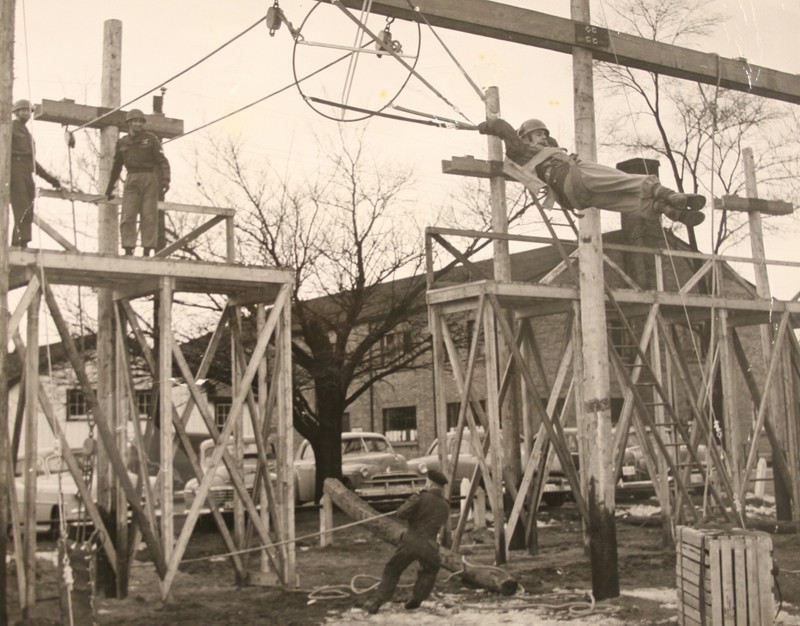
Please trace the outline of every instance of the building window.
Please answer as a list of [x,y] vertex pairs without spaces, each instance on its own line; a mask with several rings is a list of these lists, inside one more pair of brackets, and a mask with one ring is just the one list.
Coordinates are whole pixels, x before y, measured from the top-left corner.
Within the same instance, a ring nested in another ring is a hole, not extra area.
[[[448,431],[456,428],[458,424],[459,411],[461,406],[460,402],[451,402],[446,404],[447,426]],[[472,411],[472,415],[477,425],[479,426],[483,423],[480,417],[470,405],[468,410]],[[486,408],[486,399],[479,401],[485,415]],[[465,421],[465,427],[467,424],[466,419]]]
[[66,414],[67,420],[78,420],[87,418],[88,410],[88,405],[85,394],[82,389],[67,389],[66,408]]
[[232,401],[229,399],[216,399],[214,402],[214,410],[215,422],[218,428],[223,429],[232,408]]
[[388,333],[382,337],[381,344],[382,355],[385,362],[388,362],[412,351],[412,335],[410,329]]
[[417,431],[416,406],[409,406],[407,407],[396,407],[383,410],[384,426],[384,431],[387,439],[392,443],[413,442],[417,441]]
[[146,390],[136,390],[136,400],[137,410],[140,417],[149,418],[153,416],[152,397],[152,392],[151,388]]

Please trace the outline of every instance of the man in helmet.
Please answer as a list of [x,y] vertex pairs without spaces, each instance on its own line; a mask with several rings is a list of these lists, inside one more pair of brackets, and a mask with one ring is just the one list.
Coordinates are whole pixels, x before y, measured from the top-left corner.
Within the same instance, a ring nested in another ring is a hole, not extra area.
[[44,179],[55,189],[61,189],[60,181],[44,169],[35,159],[35,148],[32,136],[26,125],[32,114],[31,103],[27,100],[19,100],[14,103],[12,111],[15,117],[12,123],[10,185],[10,198],[14,220],[14,226],[12,234],[12,245],[26,248],[31,239],[31,230],[33,219],[35,190],[34,173]]
[[157,206],[159,199],[163,200],[169,188],[170,178],[170,165],[164,154],[159,138],[154,134],[144,130],[145,117],[141,110],[133,109],[125,115],[129,133],[118,140],[110,176],[106,190],[106,197],[112,200],[114,188],[124,165],[128,174],[124,183],[120,225],[121,244],[126,255],[133,255],[137,239],[137,217],[141,233],[141,243],[145,257],[157,246],[158,214]]
[[574,210],[592,207],[648,217],[655,217],[662,214],[675,221],[694,227],[703,222],[706,216],[699,212],[705,205],[705,198],[697,194],[678,193],[661,185],[655,176],[631,174],[569,155],[552,139],[546,126],[540,119],[527,119],[516,132],[506,120],[495,119],[479,124],[479,132],[500,137],[505,143],[507,156],[525,169],[532,172],[549,186],[561,206]]

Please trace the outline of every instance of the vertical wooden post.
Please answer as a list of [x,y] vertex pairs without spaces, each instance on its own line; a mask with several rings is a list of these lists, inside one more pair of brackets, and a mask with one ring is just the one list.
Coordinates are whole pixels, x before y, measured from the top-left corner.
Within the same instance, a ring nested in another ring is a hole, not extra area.
[[[99,289],[97,297],[98,316],[97,335],[97,398],[113,429],[117,429],[117,414],[114,399],[115,368],[114,347],[114,319],[112,294],[110,289]],[[104,24],[103,55],[101,83],[101,107],[117,108],[121,101],[121,77],[122,23],[118,20],[107,20]],[[119,486],[114,478],[104,446],[99,445],[96,472],[98,505],[105,522],[115,535],[113,542],[117,544],[116,502]],[[102,203],[98,207],[98,251],[102,254],[117,254],[118,223],[116,205]],[[98,167],[98,193],[102,193],[109,178],[118,134],[117,127],[109,126],[100,131],[100,151]],[[109,597],[125,597],[127,589],[120,588],[116,574],[101,555],[97,564],[97,579],[101,590]]]
[[[276,352],[276,371],[272,378],[280,387],[278,399],[277,449],[278,457],[278,499],[286,535],[282,540],[292,542],[295,534],[294,502],[295,504],[293,461],[294,448],[293,441],[293,428],[291,364],[291,299],[283,300],[277,337],[275,342]],[[282,545],[285,584],[290,587],[297,586],[295,547],[294,542]]]
[[[771,298],[771,293],[765,253],[761,212],[751,210],[748,214],[751,248],[757,293],[762,298]],[[784,396],[783,375],[781,372],[774,380],[769,389],[764,390],[768,400],[769,417],[781,441],[788,443],[791,439],[789,429],[791,424],[784,412],[782,400]],[[800,505],[797,500],[800,496],[796,480],[794,485],[785,485],[781,472],[773,472],[776,507],[777,520],[800,520]],[[743,161],[746,195],[750,198],[758,198],[757,183],[752,149],[748,147],[743,149]],[[772,349],[781,349],[781,346],[773,346],[775,331],[775,323],[760,325],[760,333],[763,359],[765,366],[770,362]],[[792,496],[796,503],[792,511]]]
[[[10,202],[10,171],[12,98],[14,44],[15,0],[0,0],[0,313],[0,372],[7,373],[8,318],[7,314],[8,308],[9,267],[8,262],[8,209]],[[0,535],[0,624],[8,623],[7,596],[7,534],[4,530]],[[9,450],[8,386],[5,374],[0,374],[0,451]],[[0,494],[10,493],[10,483],[13,479],[9,471],[10,463],[0,463]],[[10,520],[8,499],[0,496],[0,528],[7,529]]]
[[24,619],[30,617],[30,611],[35,603],[36,581],[36,479],[37,475],[36,464],[38,449],[38,393],[39,345],[38,341],[39,325],[39,312],[41,300],[41,294],[38,289],[27,309],[27,339],[25,363],[25,418],[24,431],[25,435],[24,490],[24,548],[23,561],[25,569],[26,589],[25,597],[20,599]]
[[[231,383],[232,397],[236,397],[240,389],[240,377],[243,371],[240,365],[239,348],[234,337],[233,328],[241,329],[241,310],[238,305],[233,307],[230,326],[231,331],[230,344],[231,370]],[[244,505],[241,498],[236,493],[234,497],[233,526],[233,534],[236,545],[241,549],[245,547],[245,514]],[[244,467],[243,454],[244,450],[243,441],[243,432],[244,416],[233,425],[232,438],[234,451],[233,455],[237,473],[243,475]],[[237,579],[237,585],[245,585],[247,581]],[[245,406],[242,411],[250,411],[250,406]],[[246,363],[246,355],[241,355],[243,359]],[[259,362],[259,371],[262,366]]]
[[[521,459],[519,442],[521,434],[520,418],[521,412],[521,392],[519,378],[512,376],[512,382],[501,411],[503,426],[503,462],[502,473],[498,474],[518,486],[521,478]],[[493,176],[490,180],[490,200],[492,215],[492,232],[508,234],[508,220],[504,176]],[[494,240],[494,277],[497,282],[511,282],[511,266],[508,240]],[[493,119],[500,116],[499,92],[497,87],[489,87],[486,92],[486,119]],[[492,161],[502,161],[504,157],[502,140],[490,135],[488,139],[488,158]],[[504,368],[510,357],[510,349],[501,341],[498,345],[498,367]],[[524,548],[524,532],[514,533],[515,529],[509,529],[518,540],[513,543],[512,548]],[[513,312],[509,310],[504,312],[510,327],[514,328]]]
[[[580,223],[580,244],[579,249],[583,379],[583,405],[576,407],[579,434],[584,440],[581,468],[587,475],[587,504],[589,511],[589,543],[594,597],[599,600],[619,596],[619,583],[615,518],[614,481],[611,458],[613,439],[611,430],[610,393],[600,213],[597,208],[586,209]],[[576,150],[580,157],[596,160],[592,55],[588,50],[573,48],[573,71]],[[571,0],[571,19],[586,23],[590,23],[589,0]]]
[[[441,309],[434,305],[428,307],[429,322],[428,326],[431,332],[432,346],[434,400],[435,428],[439,444],[438,453],[440,468],[446,475],[450,476],[450,462],[448,458],[447,429],[447,412],[445,392],[446,386],[444,381],[445,353],[441,326],[444,322],[441,313]],[[443,528],[442,545],[449,548],[452,544],[452,535],[449,519]],[[445,489],[447,495],[451,494],[456,486],[452,484],[448,484]]]
[[319,547],[326,547],[333,544],[334,538],[333,531],[333,502],[329,495],[325,493],[320,500],[320,508],[319,512],[320,526],[320,534]]
[[[730,465],[733,485],[735,493],[740,493],[743,478],[743,447],[744,441],[741,431],[742,427],[738,415],[736,402],[737,392],[737,382],[735,376],[733,357],[733,341],[726,309],[718,309],[718,323],[720,359],[720,373],[722,385],[724,442]],[[735,503],[742,515],[744,514],[744,502]]]
[[[494,307],[487,307],[484,315],[485,357],[487,404],[486,411],[488,419],[488,432],[490,439],[490,453],[493,459],[500,458],[502,452],[500,428],[499,403],[498,367],[497,358],[498,354],[497,345],[495,311]],[[495,466],[492,471],[492,475],[484,478],[492,481],[494,488],[490,492],[492,513],[494,518],[495,564],[501,565],[507,562],[503,500],[502,493],[501,468]]]
[[[258,432],[254,435],[258,437],[265,433],[265,445],[270,441],[271,436],[269,430],[265,431],[264,426],[267,419],[267,408],[268,387],[267,383],[268,365],[265,351],[264,358],[260,361],[257,375],[258,379]],[[260,494],[253,494],[259,496],[261,504],[260,512],[262,523],[269,532],[270,520],[268,505],[267,486],[262,479],[260,486]],[[256,317],[257,331],[260,335],[266,322],[266,311],[264,303],[258,303],[256,310]],[[260,556],[260,572],[264,575],[268,574],[270,570],[269,561],[266,551],[261,551]]]
[[168,564],[172,557],[174,542],[173,493],[173,451],[174,429],[172,418],[172,310],[174,279],[163,276],[160,280],[160,305],[158,314],[159,330],[158,358],[160,429],[160,478],[161,529],[164,559]]

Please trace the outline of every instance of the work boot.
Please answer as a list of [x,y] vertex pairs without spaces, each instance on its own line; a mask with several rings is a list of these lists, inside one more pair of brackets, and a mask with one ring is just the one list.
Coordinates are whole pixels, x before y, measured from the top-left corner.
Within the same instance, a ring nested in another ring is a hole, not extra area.
[[693,227],[697,226],[705,220],[705,216],[702,212],[685,209],[679,209],[669,205],[656,202],[656,208],[662,213],[670,219],[684,224]]
[[404,604],[404,608],[407,610],[414,610],[420,607],[422,602],[413,598],[409,600]]
[[376,598],[365,606],[365,610],[370,614],[376,614],[379,610],[382,604],[381,600]]
[[677,209],[683,210],[698,211],[704,207],[706,203],[706,199],[704,196],[697,194],[674,193],[665,199],[669,205]]
[[143,248],[143,256],[145,257],[149,257],[151,253],[152,249],[147,247]]
[[694,227],[702,223],[706,216],[699,212],[705,205],[706,201],[704,196],[696,194],[677,193],[665,187],[658,185],[654,192],[655,197],[654,208],[660,213],[675,221]]
[[127,256],[133,256],[134,254],[134,248],[132,247],[125,247],[124,250],[124,255]]

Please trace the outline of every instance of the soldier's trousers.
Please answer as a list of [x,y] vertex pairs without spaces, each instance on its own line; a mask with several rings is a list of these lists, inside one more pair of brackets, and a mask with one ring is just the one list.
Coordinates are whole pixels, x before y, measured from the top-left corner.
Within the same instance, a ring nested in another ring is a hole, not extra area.
[[416,560],[419,564],[419,569],[417,579],[413,589],[412,599],[420,603],[427,598],[433,589],[440,566],[440,559],[438,545],[434,542],[407,532],[403,537],[395,552],[385,566],[381,580],[377,590],[377,599],[382,603],[390,600],[404,570]]
[[129,172],[124,185],[120,225],[120,232],[121,244],[123,248],[135,248],[137,238],[137,216],[141,232],[141,245],[145,248],[155,249],[157,245],[159,184],[158,177],[155,172]]
[[30,242],[32,235],[32,228],[35,190],[32,167],[26,162],[21,163],[16,160],[12,160],[10,175],[10,199],[14,220],[11,245],[16,246]]

